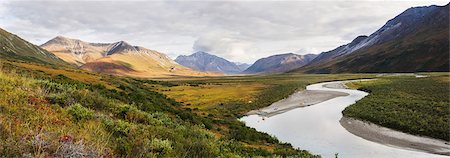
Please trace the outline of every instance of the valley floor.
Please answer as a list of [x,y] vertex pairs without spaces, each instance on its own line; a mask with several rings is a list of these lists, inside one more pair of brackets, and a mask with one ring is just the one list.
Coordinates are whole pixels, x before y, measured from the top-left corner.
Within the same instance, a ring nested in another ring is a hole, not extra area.
[[11,157],[63,157],[69,155],[76,157],[260,157],[288,157],[320,157],[303,150],[293,148],[290,144],[282,143],[270,136],[245,126],[236,119],[239,113],[235,111],[228,112],[222,116],[215,113],[206,114],[198,110],[192,109],[156,91],[156,89],[166,89],[172,87],[179,87],[178,82],[159,81],[102,75],[64,67],[55,67],[24,62],[17,62],[0,60],[0,155]]
[[[280,142],[267,134],[258,132],[237,120],[250,111],[263,108],[270,109],[269,105],[305,88],[309,84],[327,81],[372,78],[377,76],[372,74],[331,74],[325,75],[291,74],[256,76],[243,76],[176,78],[159,79],[158,81],[96,74],[69,68],[48,66],[23,62],[0,61],[0,89],[2,93],[0,103],[0,155],[33,156],[55,156],[61,154],[60,148],[65,147],[66,152],[78,152],[86,154],[118,156],[163,156],[176,157],[191,156],[210,157],[223,156],[227,157],[278,156],[317,157],[304,150],[295,149],[289,144]],[[436,138],[446,138],[448,102],[445,97],[448,92],[449,77],[441,74],[429,78],[417,79],[431,86],[420,90],[432,95],[410,94],[402,88],[393,90],[401,97],[408,96],[397,102],[398,98],[388,98],[382,102],[401,104],[406,101],[408,109],[399,108],[400,116],[408,115],[426,119],[415,119],[420,123],[408,122],[399,128],[414,134],[421,134]],[[387,111],[383,114],[367,118],[376,109],[366,108],[363,100],[352,107],[357,108],[344,111],[344,115],[374,122],[388,118],[388,122],[404,122],[403,118],[389,118],[391,114]],[[307,105],[341,95],[336,93],[318,97],[302,104]],[[380,88],[368,86],[358,82],[348,86],[375,92]],[[417,88],[413,81],[400,77],[399,83],[413,83],[406,88]],[[381,83],[396,83],[397,78],[382,77]],[[381,121],[381,126],[396,125],[391,123],[386,125]],[[388,108],[390,104],[383,104],[382,108]],[[387,87],[398,88],[397,84]],[[415,102],[408,102],[412,96]],[[420,125],[427,128],[415,128]],[[378,96],[377,92],[372,96]],[[427,103],[425,107],[421,103]]]

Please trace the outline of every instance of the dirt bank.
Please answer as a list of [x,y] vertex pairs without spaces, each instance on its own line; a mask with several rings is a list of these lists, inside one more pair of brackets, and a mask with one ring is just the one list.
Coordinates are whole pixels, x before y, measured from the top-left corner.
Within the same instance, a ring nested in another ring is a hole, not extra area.
[[380,126],[372,123],[346,117],[341,117],[340,123],[347,131],[364,139],[386,145],[426,152],[437,154],[446,155],[450,155],[450,142],[431,138],[413,135],[401,132],[391,129]]
[[[327,100],[342,96],[347,96],[347,93],[332,91],[310,90],[305,90],[294,93],[287,98],[274,103],[267,107],[256,110],[253,110],[247,113],[247,115],[252,115],[256,114],[262,116],[268,117],[283,113],[296,108],[304,107],[309,106],[323,102]],[[334,84],[327,84],[323,86],[327,87],[340,88],[346,85],[338,83]]]

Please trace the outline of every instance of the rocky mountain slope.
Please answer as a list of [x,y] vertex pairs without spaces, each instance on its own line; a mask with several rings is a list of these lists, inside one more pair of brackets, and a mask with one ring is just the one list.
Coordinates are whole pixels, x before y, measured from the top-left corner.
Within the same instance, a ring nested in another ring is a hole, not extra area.
[[95,72],[106,73],[116,75],[139,77],[157,77],[180,76],[202,76],[219,75],[215,73],[201,72],[192,70],[178,64],[162,53],[142,47],[131,45],[123,41],[112,43],[90,43],[75,39],[72,39],[59,36],[42,45],[42,48],[46,49],[67,62],[79,65],[83,69]]
[[279,73],[289,71],[303,66],[307,64],[314,59],[317,55],[313,54],[301,55],[290,53],[286,53],[288,54],[283,54],[275,55],[264,58],[258,60],[252,65],[244,71],[242,72],[245,73],[249,74],[258,73]]
[[333,50],[322,53],[308,65],[292,71],[295,72],[320,73],[364,72],[406,72],[429,71],[449,71],[449,4],[445,6],[438,6],[416,7],[408,9],[394,18],[388,21],[385,25],[369,36],[359,36],[349,44],[341,46]]
[[76,39],[72,39],[60,36],[58,36],[40,46],[51,52],[67,62],[80,66],[86,63],[103,57],[111,45],[109,44],[93,44]]
[[195,70],[204,71],[219,72],[231,74],[236,73],[238,73],[242,71],[241,67],[237,66],[236,64],[225,59],[205,52],[197,52],[193,54],[188,56],[182,55],[178,56],[175,60],[177,63]]
[[0,28],[0,58],[4,59],[15,60],[30,62],[42,64],[59,65],[69,65],[53,54],[43,49],[24,40],[16,35],[10,33]]
[[241,71],[244,71],[245,70],[251,66],[250,64],[238,62],[234,62],[234,64],[238,66]]

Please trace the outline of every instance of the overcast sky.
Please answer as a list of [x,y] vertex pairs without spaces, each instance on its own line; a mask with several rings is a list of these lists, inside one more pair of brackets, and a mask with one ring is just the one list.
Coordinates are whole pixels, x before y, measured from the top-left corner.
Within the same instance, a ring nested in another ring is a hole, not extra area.
[[79,39],[90,42],[114,42],[123,40],[133,44],[162,52],[173,58],[181,54],[190,54],[197,51],[203,51],[223,57],[232,61],[251,63],[262,57],[283,53],[294,52],[300,54],[312,53],[316,54],[333,49],[338,46],[349,42],[359,35],[369,35],[385,24],[389,20],[410,7],[436,4],[445,5],[449,1],[398,1],[394,2],[386,1],[293,1],[273,2],[251,1],[214,2],[198,1],[183,2],[169,1],[133,2],[117,1],[113,2],[109,1],[96,2],[88,1],[79,2],[69,1],[16,1],[0,0],[0,27],[38,45],[42,44],[58,35]]

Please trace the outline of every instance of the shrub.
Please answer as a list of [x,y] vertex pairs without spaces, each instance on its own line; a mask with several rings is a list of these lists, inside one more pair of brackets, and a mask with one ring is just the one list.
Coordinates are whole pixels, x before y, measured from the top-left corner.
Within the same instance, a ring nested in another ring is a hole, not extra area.
[[441,82],[433,77],[424,78],[404,77],[391,77],[387,78],[381,78],[375,81],[365,82],[355,82],[359,89],[371,93],[354,104],[346,108],[343,112],[344,116],[365,120],[386,127],[398,130],[406,133],[422,135],[445,140],[450,139],[448,130],[450,126],[449,122],[450,118],[448,113],[450,109],[448,105],[450,101],[448,94],[448,82]]
[[86,108],[81,105],[77,103],[71,106],[69,106],[67,110],[70,115],[72,115],[75,120],[78,121],[91,119],[93,117],[94,113],[93,111],[87,108]]
[[172,151],[173,150],[171,141],[167,140],[163,140],[155,138],[150,142],[149,146],[152,152],[154,152],[158,153],[158,155],[162,156],[169,155]]
[[125,136],[129,134],[131,127],[130,129],[131,124],[122,120],[114,121],[108,119],[103,122],[107,129],[111,132],[118,136]]

